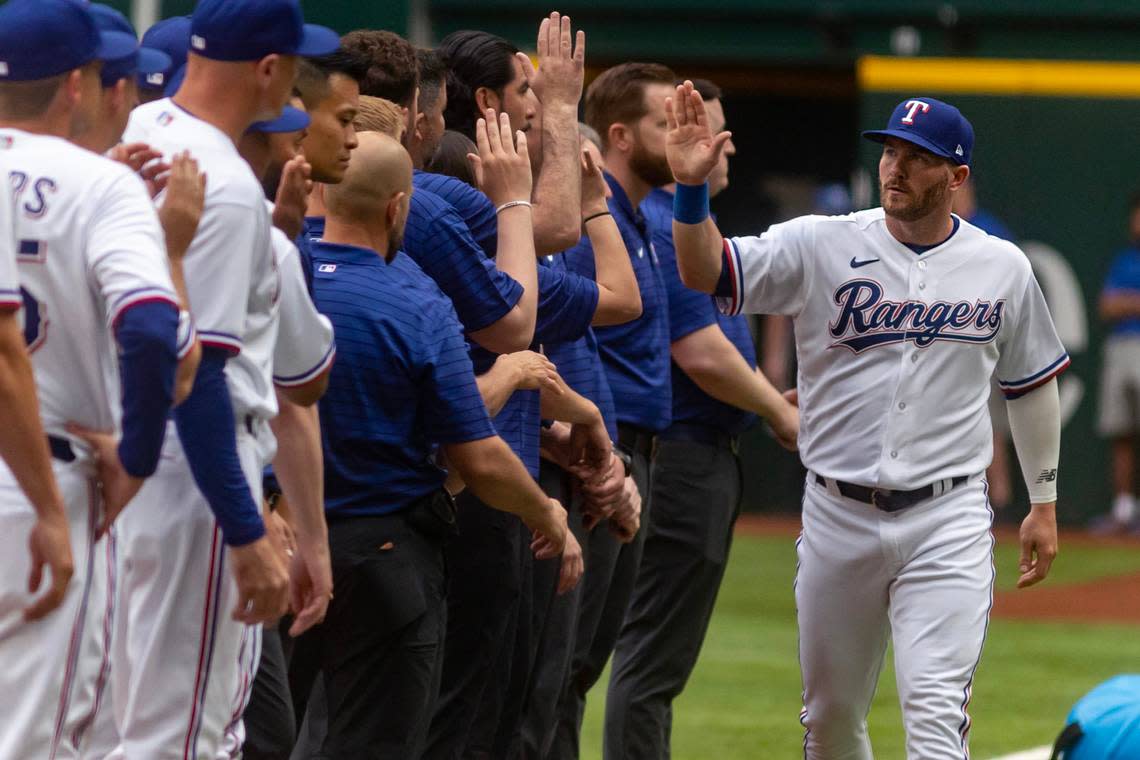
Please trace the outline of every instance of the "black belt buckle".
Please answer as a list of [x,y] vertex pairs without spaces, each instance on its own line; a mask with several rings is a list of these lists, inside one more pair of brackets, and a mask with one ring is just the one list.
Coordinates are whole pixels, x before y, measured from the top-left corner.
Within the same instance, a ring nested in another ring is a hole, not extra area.
[[881,510],[889,513],[897,511],[908,506],[911,502],[905,499],[896,498],[899,494],[888,490],[872,489],[870,501],[872,505]]
[[48,435],[48,439],[51,456],[60,461],[68,463],[75,461],[77,457],[71,444],[68,439],[52,435]]

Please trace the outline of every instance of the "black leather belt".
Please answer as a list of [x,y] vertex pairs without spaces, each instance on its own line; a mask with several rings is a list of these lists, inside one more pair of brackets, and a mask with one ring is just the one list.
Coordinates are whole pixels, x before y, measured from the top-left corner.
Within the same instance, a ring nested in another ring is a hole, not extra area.
[[[885,512],[896,512],[938,495],[941,495],[967,482],[967,476],[960,476],[908,491],[872,488],[837,480],[833,481],[839,493],[844,497],[872,505]],[[828,479],[813,473],[817,483],[826,489],[828,485]]]
[[699,443],[734,451],[738,450],[738,436],[731,435],[715,428],[699,424],[680,422],[675,422],[658,436],[662,440],[668,440]]
[[51,456],[60,461],[69,463],[75,461],[76,456],[69,440],[58,436],[48,435],[48,439]]
[[618,445],[624,448],[629,454],[639,453],[647,459],[651,458],[656,435],[645,429],[630,424],[618,423]]

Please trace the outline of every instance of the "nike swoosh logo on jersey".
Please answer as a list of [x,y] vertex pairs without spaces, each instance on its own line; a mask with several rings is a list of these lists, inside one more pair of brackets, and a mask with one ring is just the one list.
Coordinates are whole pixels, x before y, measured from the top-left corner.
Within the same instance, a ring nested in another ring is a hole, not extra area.
[[851,268],[857,268],[880,261],[878,258],[860,261],[857,261],[855,257],[853,257],[850,262]]

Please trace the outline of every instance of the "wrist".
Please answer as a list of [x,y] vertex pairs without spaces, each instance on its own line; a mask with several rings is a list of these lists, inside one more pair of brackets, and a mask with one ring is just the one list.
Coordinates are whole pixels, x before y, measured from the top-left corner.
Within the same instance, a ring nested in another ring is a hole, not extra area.
[[703,223],[710,216],[709,205],[709,187],[707,181],[699,184],[677,183],[674,197],[673,214],[673,219],[681,223],[694,225]]

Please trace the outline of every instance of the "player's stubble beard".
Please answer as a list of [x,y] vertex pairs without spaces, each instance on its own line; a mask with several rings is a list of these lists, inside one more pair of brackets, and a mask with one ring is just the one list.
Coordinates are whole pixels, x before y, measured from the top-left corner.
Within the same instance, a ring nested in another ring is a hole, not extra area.
[[904,222],[914,222],[927,216],[945,204],[950,192],[949,189],[950,179],[946,178],[929,188],[916,198],[909,196],[908,201],[900,202],[893,202],[888,200],[889,196],[886,189],[887,185],[896,184],[892,179],[880,184],[880,195],[885,213],[890,216]]

